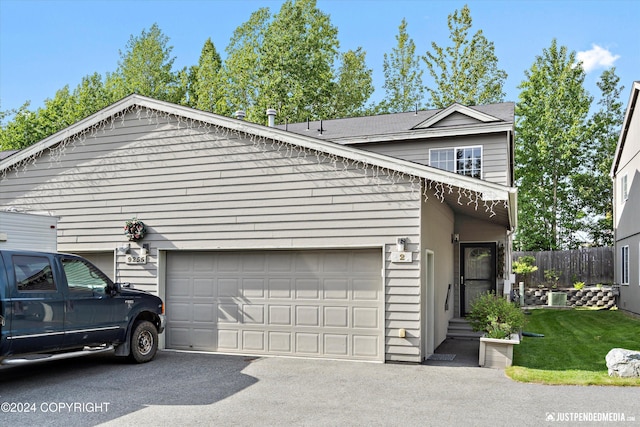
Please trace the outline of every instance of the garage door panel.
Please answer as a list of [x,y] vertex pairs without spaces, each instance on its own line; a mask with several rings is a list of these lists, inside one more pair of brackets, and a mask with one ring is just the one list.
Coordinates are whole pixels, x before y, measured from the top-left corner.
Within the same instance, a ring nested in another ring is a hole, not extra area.
[[213,323],[216,321],[215,316],[215,304],[209,303],[197,303],[193,305],[193,322],[202,322]]
[[275,278],[273,279],[269,279],[269,292],[268,297],[271,299],[285,299],[289,300],[293,298],[292,285],[292,279],[286,278]]
[[244,298],[255,299],[264,299],[266,292],[266,280],[263,278],[250,278],[242,280],[242,294]]
[[380,298],[381,290],[376,287],[377,282],[373,280],[369,279],[353,279],[352,284],[352,291],[353,299],[359,301],[378,301]]
[[324,292],[324,299],[329,300],[347,300],[349,295],[349,281],[346,277],[341,279],[328,279],[324,280],[324,284],[323,288]]
[[320,296],[319,287],[320,279],[311,278],[307,279],[296,279],[296,299],[301,300],[318,300]]
[[379,310],[374,307],[354,307],[353,310],[353,327],[360,329],[364,328],[377,329],[379,328]]
[[281,305],[269,305],[269,326],[291,326],[292,322],[292,318],[291,313],[292,309],[291,306]]
[[378,352],[379,344],[379,339],[377,336],[365,335],[353,335],[353,352],[354,356],[365,358],[369,357],[373,357],[377,356]]
[[[218,340],[217,345],[218,345],[217,349],[222,350],[235,351],[239,350],[239,345],[238,332],[237,330],[219,329],[217,337]],[[215,350],[214,348],[209,350]]]
[[332,356],[348,356],[348,348],[349,336],[346,334],[325,334],[324,337],[325,353]]
[[265,351],[265,334],[263,331],[245,330],[242,334],[242,340],[243,342],[242,349],[246,351],[258,351],[262,352]]
[[323,325],[326,327],[341,327],[345,328],[349,326],[348,321],[349,315],[348,311],[348,307],[324,307],[324,320]]
[[319,344],[320,340],[320,337],[318,333],[296,333],[296,353],[301,354],[311,355],[318,356],[320,353],[320,348]]
[[219,278],[216,285],[217,287],[217,295],[219,298],[223,298],[227,297],[232,298],[238,297],[240,295],[239,288],[240,283],[240,279],[236,278]]
[[316,327],[320,326],[320,311],[319,307],[315,306],[301,306],[299,305],[295,307],[296,311],[296,326],[311,326]]
[[169,322],[187,322],[191,320],[191,303],[187,302],[174,302],[171,307],[171,311],[166,311],[166,317]]
[[271,331],[273,332],[269,332],[269,339],[268,339],[270,352],[285,353],[292,353],[292,334],[289,332]]
[[265,325],[264,306],[255,304],[251,305],[245,303],[242,307],[242,315],[243,323],[248,325],[256,324]]
[[[255,354],[272,354],[371,360],[383,360],[383,322],[380,318],[383,309],[381,268],[383,256],[379,250],[272,251],[214,252],[167,252],[167,347]],[[170,266],[180,267],[173,271]]]
[[239,323],[239,312],[237,304],[232,303],[230,304],[218,304],[218,308],[217,313],[218,313],[217,318],[218,323]]

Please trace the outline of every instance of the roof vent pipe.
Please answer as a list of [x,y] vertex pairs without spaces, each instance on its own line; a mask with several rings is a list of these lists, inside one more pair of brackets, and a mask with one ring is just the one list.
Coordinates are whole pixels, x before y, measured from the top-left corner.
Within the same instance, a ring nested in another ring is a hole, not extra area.
[[235,117],[240,120],[244,120],[245,116],[246,116],[245,111],[241,110],[237,110],[234,114]]
[[274,127],[275,125],[275,121],[276,113],[277,113],[275,109],[267,109],[266,112],[268,119],[268,126],[270,127]]

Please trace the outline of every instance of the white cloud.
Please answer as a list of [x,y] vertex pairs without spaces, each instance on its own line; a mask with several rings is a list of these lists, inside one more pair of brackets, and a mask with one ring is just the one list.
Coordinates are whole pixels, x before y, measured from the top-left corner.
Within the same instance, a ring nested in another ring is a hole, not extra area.
[[620,58],[620,55],[613,55],[609,50],[595,44],[593,44],[591,50],[583,51],[577,53],[577,60],[582,62],[583,69],[588,73],[598,68],[608,68],[612,66],[616,60]]

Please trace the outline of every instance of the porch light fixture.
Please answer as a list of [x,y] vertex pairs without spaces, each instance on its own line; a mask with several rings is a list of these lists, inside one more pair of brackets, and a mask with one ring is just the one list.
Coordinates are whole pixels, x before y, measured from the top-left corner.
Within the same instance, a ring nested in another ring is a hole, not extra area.
[[460,238],[459,234],[455,233],[451,235],[451,241],[452,243],[456,243],[459,242]]
[[127,244],[117,247],[116,250],[117,255],[123,255],[127,254],[130,250],[130,243],[127,243]]

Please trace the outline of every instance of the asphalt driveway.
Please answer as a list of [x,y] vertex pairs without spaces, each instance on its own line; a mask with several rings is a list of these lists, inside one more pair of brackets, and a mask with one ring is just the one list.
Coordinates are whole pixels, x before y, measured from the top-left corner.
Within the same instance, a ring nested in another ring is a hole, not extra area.
[[132,365],[104,356],[49,363],[30,367],[0,368],[0,402],[22,403],[36,410],[28,412],[2,412],[0,416],[3,425],[56,425],[73,426],[102,425],[139,427],[164,425],[259,426],[317,425],[344,426],[377,425],[420,426],[466,425],[483,426],[543,425],[553,422],[589,421],[599,425],[608,420],[631,422],[640,418],[640,410],[637,405],[638,388],[549,386],[514,383],[500,370],[471,367],[395,364],[381,364],[278,358],[260,358],[161,351],[153,362],[143,365]]

